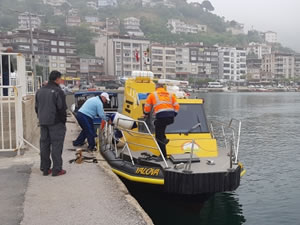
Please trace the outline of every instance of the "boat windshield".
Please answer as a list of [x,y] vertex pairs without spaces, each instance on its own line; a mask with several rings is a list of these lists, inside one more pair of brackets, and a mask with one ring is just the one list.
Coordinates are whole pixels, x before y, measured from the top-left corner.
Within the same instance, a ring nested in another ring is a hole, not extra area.
[[168,126],[167,125],[166,133],[172,134],[173,133],[208,133],[209,131],[203,105],[199,104],[180,104],[180,109],[178,114],[175,118],[175,119],[174,123]]

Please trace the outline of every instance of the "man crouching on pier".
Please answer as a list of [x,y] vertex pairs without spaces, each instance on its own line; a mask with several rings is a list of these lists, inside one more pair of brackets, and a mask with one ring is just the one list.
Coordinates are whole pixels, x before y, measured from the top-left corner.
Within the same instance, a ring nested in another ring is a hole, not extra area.
[[[52,71],[49,76],[49,80],[48,84],[39,89],[36,94],[35,110],[37,114],[39,120],[40,128],[40,147],[41,167],[44,177],[52,173],[52,177],[53,176],[65,175],[66,171],[62,169],[62,154],[66,130],[66,124],[65,126],[67,116],[66,111],[67,109],[65,95],[59,85],[63,82],[61,78],[61,73],[57,71]],[[50,152],[53,163],[53,166],[51,170],[51,165]]]

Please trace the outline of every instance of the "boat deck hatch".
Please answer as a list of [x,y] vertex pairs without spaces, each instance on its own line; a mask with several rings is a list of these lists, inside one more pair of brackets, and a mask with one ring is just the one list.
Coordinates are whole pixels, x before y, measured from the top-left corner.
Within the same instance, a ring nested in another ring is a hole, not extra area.
[[[181,163],[185,163],[190,161],[190,154],[172,154],[171,156],[170,154],[170,159],[174,164]],[[200,158],[194,154],[193,154],[192,158],[192,162],[200,162]]]

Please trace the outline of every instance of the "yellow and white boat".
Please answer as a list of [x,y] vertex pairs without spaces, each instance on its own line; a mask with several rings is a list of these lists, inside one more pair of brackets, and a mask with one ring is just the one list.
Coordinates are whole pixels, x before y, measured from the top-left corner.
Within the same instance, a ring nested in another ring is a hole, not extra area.
[[[148,94],[156,90],[152,72],[135,71],[132,78],[126,80],[124,92],[124,100],[122,114],[114,114],[113,125],[106,124],[101,130],[99,137],[99,148],[101,153],[110,165],[113,172],[129,181],[150,184],[160,186],[167,193],[190,195],[208,194],[235,190],[240,184],[240,179],[245,174],[245,169],[238,159],[241,122],[233,119],[227,124],[215,121],[208,124],[204,109],[204,99],[188,99],[174,87],[167,88],[176,92],[177,100],[180,105],[180,110],[173,124],[169,125],[166,130],[166,135],[169,141],[166,147],[168,156],[162,160],[157,160],[161,152],[155,138],[153,121],[150,117],[147,122],[143,117],[143,108]],[[159,80],[168,86],[182,83],[181,81]]]

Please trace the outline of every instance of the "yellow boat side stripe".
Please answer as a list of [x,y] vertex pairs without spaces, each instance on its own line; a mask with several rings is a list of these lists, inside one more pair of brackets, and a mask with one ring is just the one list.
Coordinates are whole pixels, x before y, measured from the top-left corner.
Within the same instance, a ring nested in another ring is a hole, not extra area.
[[112,171],[120,176],[121,176],[129,180],[137,182],[153,184],[160,185],[164,185],[164,179],[157,179],[142,177],[135,176],[129,175],[125,173],[118,170],[112,168]]
[[246,171],[244,168],[243,170],[240,174],[240,177],[245,176],[243,175],[247,172]]

